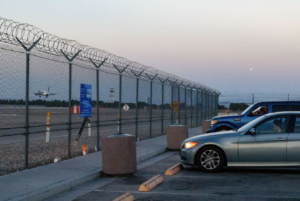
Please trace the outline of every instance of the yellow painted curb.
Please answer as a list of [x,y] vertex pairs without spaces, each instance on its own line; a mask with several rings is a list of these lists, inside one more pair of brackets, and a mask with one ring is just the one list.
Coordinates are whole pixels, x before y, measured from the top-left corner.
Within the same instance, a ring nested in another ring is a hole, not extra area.
[[170,176],[174,175],[180,171],[183,167],[181,163],[179,163],[175,165],[166,170],[165,174],[166,176]]
[[134,196],[130,193],[125,193],[125,194],[113,200],[114,201],[134,201],[135,200]]
[[161,175],[157,175],[155,176],[142,184],[140,185],[142,186],[140,186],[138,191],[148,192],[149,191],[159,184],[163,182],[164,181]]

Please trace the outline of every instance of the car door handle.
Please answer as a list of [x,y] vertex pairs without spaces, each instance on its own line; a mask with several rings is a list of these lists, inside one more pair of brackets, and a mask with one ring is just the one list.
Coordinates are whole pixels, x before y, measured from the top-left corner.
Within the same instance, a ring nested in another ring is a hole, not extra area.
[[285,141],[285,138],[278,138],[275,140],[280,141]]

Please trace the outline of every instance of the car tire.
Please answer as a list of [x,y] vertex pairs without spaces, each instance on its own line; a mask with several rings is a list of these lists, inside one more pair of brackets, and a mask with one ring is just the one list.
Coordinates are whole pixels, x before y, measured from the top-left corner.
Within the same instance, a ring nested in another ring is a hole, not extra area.
[[223,126],[219,127],[215,130],[215,132],[219,132],[233,130],[231,128]]
[[205,172],[213,173],[220,172],[222,169],[225,163],[226,159],[224,154],[222,150],[221,149],[214,146],[208,146],[199,150],[196,156],[196,164],[200,170],[204,171]]

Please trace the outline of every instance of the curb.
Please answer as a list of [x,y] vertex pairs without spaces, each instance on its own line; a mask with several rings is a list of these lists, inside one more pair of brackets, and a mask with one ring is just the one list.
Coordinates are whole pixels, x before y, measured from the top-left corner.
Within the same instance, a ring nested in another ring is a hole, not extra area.
[[177,174],[183,167],[181,163],[179,163],[175,165],[166,170],[165,175],[167,176],[171,176]]
[[[10,199],[13,200],[26,200],[30,201],[35,200],[44,200],[52,197],[63,192],[70,190],[75,187],[85,183],[92,180],[100,177],[100,173],[102,170],[102,166],[101,168],[93,170],[80,176],[70,179],[63,181],[59,181],[49,186],[27,194],[12,198]],[[167,150],[166,146],[165,148],[160,148],[142,155],[138,156],[137,157],[137,163],[139,163],[153,157],[163,153],[167,151]]]
[[164,181],[161,175],[157,175],[153,177],[142,184],[140,186],[138,190],[140,192],[147,192],[149,191]]
[[126,193],[121,196],[113,200],[114,201],[134,201],[135,200],[134,196],[130,193]]

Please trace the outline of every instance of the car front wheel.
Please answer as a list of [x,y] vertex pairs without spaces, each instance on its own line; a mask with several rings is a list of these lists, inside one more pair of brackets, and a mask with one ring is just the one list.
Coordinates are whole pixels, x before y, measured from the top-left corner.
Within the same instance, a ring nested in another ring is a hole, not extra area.
[[225,156],[221,150],[219,148],[211,146],[209,146],[201,149],[198,153],[196,157],[197,166],[203,171],[212,173],[221,171],[224,165],[225,161]]

